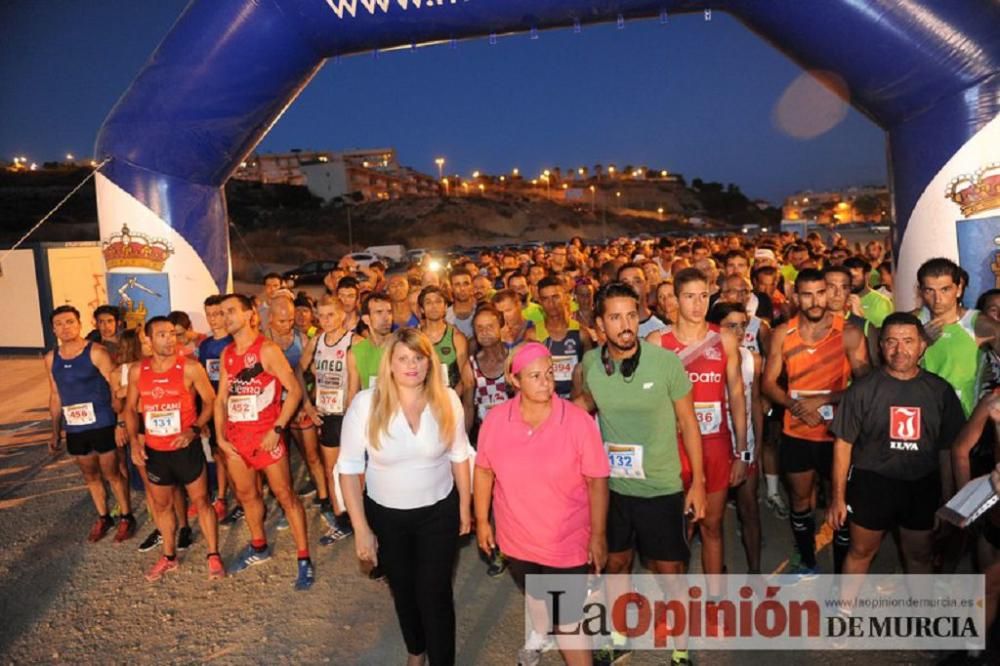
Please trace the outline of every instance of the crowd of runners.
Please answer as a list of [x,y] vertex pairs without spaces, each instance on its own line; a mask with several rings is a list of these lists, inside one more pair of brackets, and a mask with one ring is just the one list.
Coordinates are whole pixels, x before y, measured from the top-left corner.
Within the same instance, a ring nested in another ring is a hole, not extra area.
[[[923,305],[913,313],[895,312],[890,250],[879,240],[857,245],[813,233],[803,240],[790,234],[587,243],[577,238],[549,249],[487,251],[440,266],[428,260],[390,273],[378,262],[360,271],[348,261],[327,275],[318,301],[269,274],[261,293],[212,295],[203,302],[207,331],[193,331],[190,313],[174,312],[125,331],[118,308],[105,305],[93,312],[95,331],[84,340],[80,313],[69,305],[54,309],[50,321],[60,345],[44,358],[51,382],[52,452],[64,446],[79,464],[98,515],[87,539],[126,541],[136,534],[131,477],[137,477],[156,530],[143,537],[138,550],[161,550],[144,577],[153,582],[179,567],[178,552],[191,547],[195,517],[205,544],[207,577],[221,578],[269,560],[265,497],[273,496],[278,529],[290,529],[297,552],[296,589],[310,589],[316,574],[310,549],[352,539],[359,559],[390,587],[411,664],[450,664],[456,659],[452,574],[463,535],[473,533],[489,577],[509,573],[522,591],[528,574],[632,571],[637,561],[656,574],[687,572],[691,537],[701,538],[701,572],[727,574],[725,548],[742,548],[746,573],[761,574],[762,509],[787,521],[795,544],[790,573],[805,578],[823,573],[866,573],[887,532],[895,535],[906,573],[952,572],[968,552],[987,578],[987,623],[995,621],[1000,584],[1000,510],[993,510],[967,531],[940,524],[934,514],[967,480],[995,469],[1000,408],[1000,290],[967,294],[968,274],[949,259],[932,259],[921,266],[915,288]],[[558,645],[567,664],[612,660],[623,650],[622,636],[595,653],[569,636]],[[218,547],[218,526],[243,524],[250,535],[247,546],[224,562]],[[834,530],[831,563],[818,561],[815,535],[821,518]],[[521,663],[535,663],[547,639],[538,624],[520,654]],[[741,544],[725,544],[726,502],[735,503]],[[290,458],[295,449],[309,475],[306,487],[294,488]],[[319,512],[328,530],[321,536],[308,533],[307,512]],[[691,663],[687,651],[675,650],[672,663]]]

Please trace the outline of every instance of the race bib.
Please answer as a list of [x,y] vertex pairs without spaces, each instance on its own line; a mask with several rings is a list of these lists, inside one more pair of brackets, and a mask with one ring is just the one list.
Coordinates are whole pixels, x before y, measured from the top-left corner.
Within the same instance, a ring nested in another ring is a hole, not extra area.
[[228,402],[228,420],[235,423],[244,422],[252,422],[258,420],[258,411],[255,395],[242,395],[238,396],[230,396]]
[[[821,395],[827,395],[831,392],[828,390],[794,390],[789,393],[794,400]],[[822,419],[826,421],[832,421],[834,417],[834,407],[830,404],[823,404],[818,410]]]
[[719,434],[720,430],[722,415],[721,402],[694,402],[695,412],[701,435]]
[[610,477],[615,478],[646,479],[643,464],[643,447],[639,445],[605,443],[610,466]]
[[571,381],[573,372],[578,360],[575,355],[569,355],[565,356],[553,356],[552,358],[554,375],[557,382],[562,382]]
[[210,380],[218,383],[220,375],[220,359],[206,359],[206,370]]
[[146,433],[155,436],[174,436],[180,434],[181,430],[181,422],[180,411],[176,409],[175,410],[153,411],[144,412]]
[[74,426],[84,426],[96,423],[96,418],[93,403],[89,402],[65,406],[64,405],[63,410],[64,417],[67,425]]
[[316,405],[319,412],[323,414],[334,415],[342,415],[344,411],[344,390],[341,388],[329,388],[319,387],[317,390],[317,401]]

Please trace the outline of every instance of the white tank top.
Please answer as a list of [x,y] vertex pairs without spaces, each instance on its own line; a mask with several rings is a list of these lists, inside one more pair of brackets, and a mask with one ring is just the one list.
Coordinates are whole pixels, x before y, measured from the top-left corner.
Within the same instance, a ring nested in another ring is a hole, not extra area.
[[744,334],[741,347],[755,353],[764,354],[760,348],[759,335],[761,324],[761,319],[755,316],[751,316]]
[[344,415],[345,399],[348,384],[347,355],[353,339],[353,333],[347,331],[333,346],[326,343],[326,333],[321,333],[318,337],[312,363],[312,370],[315,377],[315,405],[319,413],[325,415]]
[[[741,369],[741,374],[744,390],[746,407],[747,429],[747,450],[753,454],[755,449],[755,437],[753,429],[752,410],[752,388],[754,377],[754,364],[753,353],[745,347],[740,347]],[[731,411],[728,416],[730,428],[730,432],[735,433],[732,421]],[[735,434],[733,443],[735,451]]]

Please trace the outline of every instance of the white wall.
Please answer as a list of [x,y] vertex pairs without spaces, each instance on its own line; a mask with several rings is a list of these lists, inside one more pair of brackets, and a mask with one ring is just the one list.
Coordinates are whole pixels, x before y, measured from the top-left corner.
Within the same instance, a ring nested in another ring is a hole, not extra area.
[[0,300],[4,305],[5,326],[0,326],[0,347],[19,348],[41,348],[45,345],[42,324],[42,317],[38,286],[36,279],[34,255],[33,249],[15,250],[3,263],[0,281]]

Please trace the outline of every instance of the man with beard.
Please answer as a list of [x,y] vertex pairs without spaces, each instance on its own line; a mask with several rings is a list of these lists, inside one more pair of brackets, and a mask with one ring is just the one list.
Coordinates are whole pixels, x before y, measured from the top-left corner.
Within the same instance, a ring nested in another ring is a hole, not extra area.
[[[843,574],[866,574],[886,532],[898,528],[906,574],[932,574],[933,531],[935,513],[940,503],[943,470],[951,470],[943,460],[965,422],[960,402],[945,380],[918,367],[927,346],[921,322],[910,313],[896,313],[886,318],[879,338],[886,365],[852,384],[843,397],[830,431],[836,436],[833,475],[833,500],[826,520],[835,530],[844,526],[850,513],[850,548],[843,567]],[[844,589],[845,599],[854,597]]]
[[[607,343],[586,353],[574,372],[574,402],[585,409],[598,412],[599,424],[611,464],[610,497],[607,532],[608,556],[606,571],[611,574],[630,573],[635,550],[655,574],[684,574],[689,553],[686,535],[687,520],[698,521],[704,518],[706,501],[701,439],[689,377],[677,355],[638,338],[639,299],[629,285],[615,281],[599,290],[595,305],[596,322]],[[680,430],[692,473],[690,489],[685,493],[682,478],[677,436]],[[609,589],[609,598],[618,598],[626,589]],[[608,586],[621,588],[621,577],[613,577]],[[616,636],[613,645],[620,645],[625,638]],[[687,660],[687,652],[673,657]]]
[[638,333],[639,337],[644,339],[651,334],[665,328],[666,324],[653,314],[648,305],[648,285],[645,273],[641,267],[635,264],[630,263],[624,265],[618,270],[617,279],[631,287],[639,297],[639,316],[640,316]]
[[884,319],[890,314],[894,312],[893,300],[882,293],[872,289],[869,285],[870,267],[867,262],[858,257],[850,257],[844,261],[843,266],[850,271],[851,289],[851,295],[848,300],[848,304],[852,312],[870,322],[877,327],[881,327]]
[[[802,576],[813,576],[816,572],[815,541],[815,523],[812,504],[814,491],[822,478],[829,478],[832,463],[833,443],[828,428],[849,378],[851,369],[845,353],[843,335],[845,320],[827,310],[827,289],[822,273],[814,269],[803,269],[796,278],[794,295],[800,313],[774,330],[763,377],[763,390],[772,402],[785,408],[778,463],[787,480],[791,499],[790,523],[801,561],[796,573]],[[787,376],[787,388],[780,385],[778,380],[784,372]],[[835,553],[835,573],[838,569],[839,553]]]
[[490,302],[494,290],[492,282],[489,277],[482,275],[477,275],[472,282],[473,294],[477,306]]

